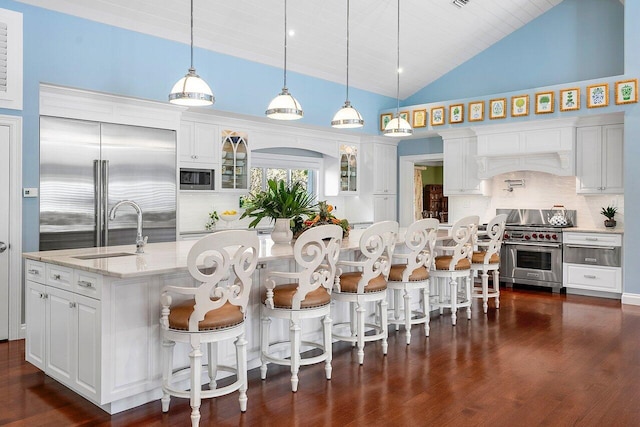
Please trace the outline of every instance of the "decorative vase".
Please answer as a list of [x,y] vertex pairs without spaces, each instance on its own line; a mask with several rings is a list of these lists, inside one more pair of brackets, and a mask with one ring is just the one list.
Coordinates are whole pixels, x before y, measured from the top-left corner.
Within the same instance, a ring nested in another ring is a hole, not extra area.
[[605,227],[612,228],[610,227],[615,227],[617,223],[616,224],[616,220],[612,219],[608,219],[604,221],[604,223]]
[[293,233],[290,227],[290,218],[277,218],[275,221],[275,225],[271,235],[273,242],[277,244],[289,243],[293,237]]

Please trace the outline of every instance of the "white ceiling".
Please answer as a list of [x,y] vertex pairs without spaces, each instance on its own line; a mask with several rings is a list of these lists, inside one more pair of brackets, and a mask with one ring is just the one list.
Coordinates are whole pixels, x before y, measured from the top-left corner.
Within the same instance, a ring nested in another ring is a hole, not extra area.
[[[400,84],[400,98],[404,99],[561,2],[563,0],[471,0],[462,8],[455,7],[450,0],[403,0],[400,5],[400,55],[402,72]],[[194,42],[196,46],[282,68],[283,62],[284,0],[194,0]],[[296,33],[288,39],[287,70],[344,84],[346,75],[346,0],[288,0],[288,28]],[[397,2],[390,0],[351,0],[350,57],[349,86],[396,98]],[[19,0],[25,3],[189,44],[190,0]],[[197,54],[194,60],[196,69],[200,69]]]

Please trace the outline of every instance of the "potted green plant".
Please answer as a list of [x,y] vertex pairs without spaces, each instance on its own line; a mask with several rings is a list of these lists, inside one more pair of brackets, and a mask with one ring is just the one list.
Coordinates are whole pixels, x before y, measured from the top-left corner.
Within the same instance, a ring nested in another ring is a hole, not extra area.
[[244,202],[245,211],[240,218],[249,217],[253,218],[248,227],[256,227],[262,219],[267,218],[275,222],[272,238],[275,243],[287,243],[292,239],[291,222],[292,218],[300,216],[307,216],[315,214],[317,206],[315,196],[309,193],[299,181],[289,186],[285,181],[268,180],[266,189],[249,195]]
[[608,207],[603,207],[601,211],[601,214],[607,218],[604,222],[605,227],[614,227],[616,226],[616,222],[614,218],[614,217],[617,212],[617,208],[612,206],[606,206]]

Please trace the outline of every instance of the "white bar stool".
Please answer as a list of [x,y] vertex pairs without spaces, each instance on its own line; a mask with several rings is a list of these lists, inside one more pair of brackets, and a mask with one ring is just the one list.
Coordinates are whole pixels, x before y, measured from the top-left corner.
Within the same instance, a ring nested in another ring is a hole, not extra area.
[[[296,240],[293,250],[295,260],[300,271],[294,272],[267,271],[265,282],[266,293],[262,299],[261,314],[261,379],[266,379],[268,363],[291,366],[291,387],[293,392],[297,392],[299,367],[313,364],[325,361],[326,378],[331,379],[332,342],[331,337],[331,329],[332,321],[330,315],[331,292],[334,285],[343,231],[338,225],[323,225],[304,231]],[[324,341],[320,343],[301,341],[301,319],[322,318]],[[289,340],[271,343],[269,334],[271,318],[287,319],[289,323]],[[322,350],[321,354],[310,357],[302,358],[301,347],[310,347]],[[290,347],[290,358],[278,357],[273,353],[284,346]],[[277,285],[275,279],[283,279],[286,283]]]
[[[387,338],[387,281],[398,231],[398,223],[394,221],[384,221],[373,224],[362,233],[359,243],[361,261],[339,261],[338,266],[353,267],[354,271],[342,273],[339,278],[339,283],[332,294],[332,300],[339,302],[348,302],[350,306],[350,322],[336,324],[333,330],[333,339],[350,342],[358,347],[358,361],[362,366],[364,359],[364,348],[365,342],[381,340],[383,352],[386,356],[388,347]],[[370,302],[376,304],[379,319],[379,323],[365,323],[366,303]],[[350,324],[350,335],[339,333],[338,328]],[[374,330],[373,334],[365,335],[367,329]]]
[[[169,286],[164,287],[161,296],[162,309],[160,322],[163,351],[162,412],[168,412],[171,396],[190,399],[192,426],[199,426],[201,399],[221,396],[239,390],[240,411],[245,412],[247,407],[247,358],[245,332],[246,309],[252,284],[252,276],[257,264],[259,252],[259,240],[255,231],[228,230],[215,233],[205,237],[196,242],[189,252],[187,260],[188,270],[198,285],[189,287]],[[217,342],[235,338],[236,367],[217,366]],[[173,372],[173,350],[176,342],[190,344],[190,366]],[[201,390],[201,343],[208,343],[208,358],[209,390]],[[216,376],[218,370],[236,373],[236,381],[224,387],[216,388]],[[189,389],[185,390],[177,387],[174,383],[187,378],[191,379]],[[177,296],[184,301],[172,305],[172,295]]]
[[[394,258],[402,260],[402,264],[392,264],[387,283],[388,288],[394,292],[394,308],[389,312],[394,315],[389,317],[388,323],[396,325],[396,331],[402,323],[405,328],[406,345],[409,345],[411,340],[411,325],[418,324],[424,324],[425,336],[429,336],[429,325],[430,315],[429,292],[430,283],[429,274],[433,267],[435,245],[439,223],[438,219],[423,219],[416,221],[407,228],[404,243],[405,253],[394,252]],[[418,289],[422,295],[422,312],[412,311],[411,306],[411,292]],[[400,292],[403,292],[404,308],[402,317],[400,313]]]
[[[438,300],[435,305],[443,313],[443,308],[450,308],[452,325],[456,325],[458,308],[467,308],[467,317],[471,320],[471,286],[470,269],[471,265],[470,258],[474,236],[477,231],[479,216],[474,215],[463,218],[456,222],[447,237],[437,239],[441,241],[448,240],[454,242],[453,246],[439,246],[438,249],[453,254],[436,256],[435,261],[435,269],[429,273],[432,278],[440,279],[437,284]],[[458,279],[465,279],[463,291],[458,293]],[[448,300],[446,289],[449,284]],[[446,279],[447,283],[440,283]]]
[[[499,284],[500,251],[503,239],[507,216],[506,214],[499,214],[487,224],[486,235],[490,240],[478,240],[477,244],[479,251],[474,251],[472,255],[471,264],[471,279],[472,281],[476,271],[480,273],[481,281],[480,288],[474,283],[472,291],[472,298],[482,298],[483,302],[483,310],[486,314],[488,310],[488,298],[495,298],[495,303],[496,309],[499,309],[499,294],[500,296]],[[489,271],[493,271],[493,284],[492,289],[489,289]]]

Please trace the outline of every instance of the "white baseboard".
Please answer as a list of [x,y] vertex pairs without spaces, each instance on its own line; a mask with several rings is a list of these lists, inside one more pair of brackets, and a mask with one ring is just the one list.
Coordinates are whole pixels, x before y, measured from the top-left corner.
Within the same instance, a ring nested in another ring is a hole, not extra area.
[[622,304],[635,305],[640,306],[640,294],[623,293],[622,296]]

